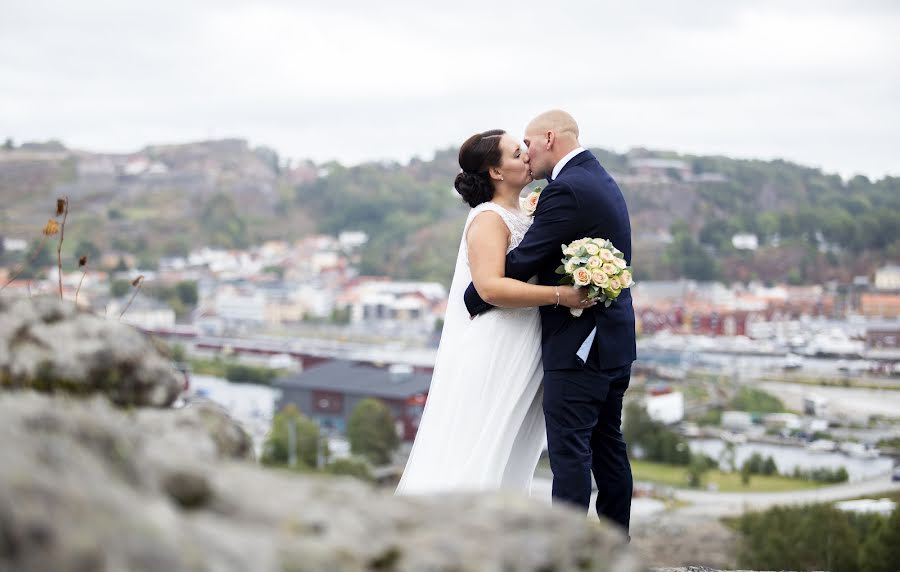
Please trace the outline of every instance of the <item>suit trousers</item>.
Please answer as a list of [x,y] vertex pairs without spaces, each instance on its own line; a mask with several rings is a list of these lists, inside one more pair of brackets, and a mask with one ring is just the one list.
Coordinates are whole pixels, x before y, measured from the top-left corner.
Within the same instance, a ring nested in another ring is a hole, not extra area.
[[554,370],[545,372],[543,405],[546,421],[549,457],[553,478],[553,502],[578,506],[587,512],[590,502],[592,472],[598,488],[596,510],[599,516],[614,521],[628,532],[633,485],[631,469],[621,428],[623,397],[630,381],[631,364],[607,370],[592,367],[590,356],[585,370]]

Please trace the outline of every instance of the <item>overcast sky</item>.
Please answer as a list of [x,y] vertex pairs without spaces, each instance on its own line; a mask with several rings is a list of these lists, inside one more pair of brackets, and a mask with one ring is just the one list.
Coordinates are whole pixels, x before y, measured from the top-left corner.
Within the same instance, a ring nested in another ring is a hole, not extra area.
[[276,148],[283,156],[354,163],[371,159],[406,159],[458,144],[474,131],[502,127],[519,136],[531,116],[550,107],[563,107],[579,120],[583,144],[623,151],[635,146],[752,158],[780,157],[844,174],[900,175],[900,2],[893,0],[719,0],[575,1],[405,0],[241,1],[231,0],[79,1],[0,0],[0,138],[11,136],[16,141],[57,138],[74,147],[100,151],[132,152],[147,144],[236,136]]

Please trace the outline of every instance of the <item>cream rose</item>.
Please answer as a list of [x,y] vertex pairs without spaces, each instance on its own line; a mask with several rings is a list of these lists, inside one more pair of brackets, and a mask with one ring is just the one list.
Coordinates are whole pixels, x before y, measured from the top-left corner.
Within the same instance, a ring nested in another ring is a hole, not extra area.
[[590,283],[592,278],[591,273],[588,269],[583,267],[579,267],[573,272],[573,276],[574,282],[576,286],[586,286]]
[[614,264],[608,262],[602,266],[602,270],[607,274],[611,276],[618,274],[619,270]]
[[536,210],[539,198],[539,192],[531,192],[522,202],[522,208],[528,216],[533,216]]
[[617,299],[621,292],[621,290],[617,290],[610,288],[605,291],[605,292],[607,296],[610,300],[614,300]]
[[574,256],[577,254],[578,248],[573,246],[568,246],[570,247],[565,247],[563,250],[563,254],[566,256]]
[[624,270],[627,266],[627,265],[626,261],[622,258],[615,257],[613,261],[612,260],[613,264],[619,268]]
[[609,279],[609,288],[614,291],[619,291],[622,289],[622,285],[618,277],[614,277]]
[[597,286],[601,288],[606,288],[609,284],[609,280],[608,275],[601,270],[597,269],[592,271],[591,275],[592,283]]
[[591,256],[587,262],[587,266],[591,269],[600,268],[604,262],[597,256]]
[[625,270],[619,275],[619,279],[621,283],[623,288],[629,288],[633,283],[633,279],[631,274],[629,270]]
[[569,260],[564,264],[564,268],[567,274],[573,274],[577,266],[577,262],[574,260]]
[[599,246],[592,242],[588,242],[583,246],[589,255],[594,256],[598,254],[600,250]]
[[611,262],[615,257],[611,251],[607,249],[603,248],[599,252],[600,258],[605,262]]

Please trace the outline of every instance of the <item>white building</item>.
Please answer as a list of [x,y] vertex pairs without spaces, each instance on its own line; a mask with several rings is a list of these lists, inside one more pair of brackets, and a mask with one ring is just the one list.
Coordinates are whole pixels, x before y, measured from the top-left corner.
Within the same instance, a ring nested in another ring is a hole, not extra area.
[[359,231],[343,231],[338,236],[338,242],[343,250],[352,250],[360,247],[367,243],[369,237],[365,232]]
[[27,241],[23,239],[18,239],[3,237],[3,250],[6,252],[22,252],[26,251],[27,247]]
[[888,265],[877,270],[875,274],[875,288],[881,290],[900,290],[900,266],[894,265]]
[[128,298],[119,298],[111,300],[106,307],[106,317],[116,318],[127,308],[121,320],[123,322],[145,330],[170,329],[175,325],[175,312],[171,307],[157,300],[138,294],[128,307]]
[[356,287],[350,307],[351,311],[351,322],[358,324],[367,323],[380,323],[384,325],[417,325],[424,330],[431,330],[439,317],[434,310],[443,304],[447,296],[446,288],[439,283],[371,281],[363,283]]
[[722,415],[721,423],[723,428],[735,431],[740,431],[748,429],[753,425],[751,413],[741,411],[725,411]]
[[732,238],[732,244],[735,249],[742,250],[748,250],[755,251],[758,247],[758,237],[754,234],[744,233],[742,234],[735,234]]
[[845,512],[851,512],[861,514],[879,514],[886,517],[890,516],[896,507],[896,503],[888,498],[883,498],[878,500],[872,499],[864,499],[836,502],[834,507]]
[[253,322],[262,323],[266,317],[266,297],[263,292],[252,286],[227,284],[219,287],[214,294],[212,303],[213,313],[227,322]]
[[684,416],[684,397],[682,392],[671,392],[657,395],[649,395],[645,397],[645,404],[648,415],[655,421],[667,424],[674,424],[680,422]]

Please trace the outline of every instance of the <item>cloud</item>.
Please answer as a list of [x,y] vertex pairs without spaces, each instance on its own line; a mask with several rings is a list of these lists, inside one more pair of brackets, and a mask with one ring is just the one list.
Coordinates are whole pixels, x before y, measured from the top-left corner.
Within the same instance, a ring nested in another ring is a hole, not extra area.
[[474,131],[499,126],[516,133],[532,115],[548,107],[563,106],[578,118],[585,143],[622,150],[637,145],[693,152],[768,158],[783,157],[847,174],[898,174],[895,149],[900,148],[900,76],[899,8],[889,1],[712,2],[651,0],[631,3],[592,1],[493,3],[469,0],[437,3],[407,0],[375,5],[357,0],[239,2],[235,0],[141,4],[91,0],[74,3],[34,0],[5,8],[0,27],[0,135],[24,139],[60,138],[75,147],[129,151],[146,143],[242,135],[290,156],[349,162],[384,158],[404,159],[456,144]]

